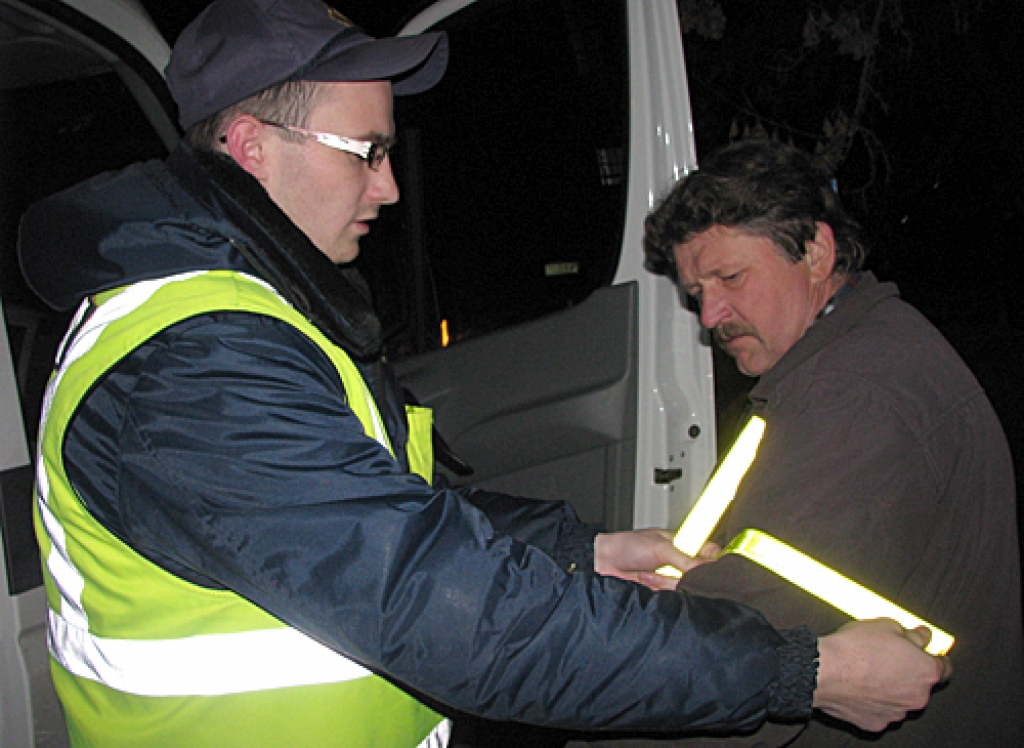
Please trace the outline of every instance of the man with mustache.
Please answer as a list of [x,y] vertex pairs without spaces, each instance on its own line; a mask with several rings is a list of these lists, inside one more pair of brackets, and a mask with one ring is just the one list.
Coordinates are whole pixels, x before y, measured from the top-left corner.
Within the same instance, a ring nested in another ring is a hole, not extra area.
[[[885,746],[1018,746],[1024,744],[1020,566],[1012,463],[1003,430],[981,386],[944,338],[922,315],[898,298],[896,287],[863,270],[866,249],[859,226],[842,210],[830,174],[797,148],[765,141],[745,141],[720,150],[679,183],[647,219],[645,245],[648,268],[671,277],[698,305],[702,323],[743,374],[760,378],[749,394],[749,411],[766,419],[766,436],[715,538],[723,545],[743,529],[753,528],[775,536],[956,636],[950,656],[958,676],[919,714],[877,737],[818,715],[791,745],[817,748],[875,742]],[[847,617],[740,555],[728,554],[685,573],[681,590],[743,601],[763,611],[777,627],[807,620],[815,631],[830,631]],[[769,726],[754,734],[747,745],[782,745],[801,729]]]

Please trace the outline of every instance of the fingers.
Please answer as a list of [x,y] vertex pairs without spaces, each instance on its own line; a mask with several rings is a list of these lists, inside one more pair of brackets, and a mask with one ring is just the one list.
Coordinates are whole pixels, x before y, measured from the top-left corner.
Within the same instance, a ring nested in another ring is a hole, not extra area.
[[[924,626],[920,626],[913,629],[906,629],[904,635],[909,640],[922,649],[930,642],[932,635],[931,630]],[[952,663],[948,656],[938,656],[934,658],[939,675],[937,683],[943,683],[949,680],[952,674]]]
[[927,627],[921,626],[919,627],[905,630],[904,636],[922,649],[928,644],[931,639],[931,631]]
[[[707,560],[696,559],[686,555],[679,551],[674,546],[670,546],[662,551],[659,555],[659,559],[662,565],[668,565],[674,567],[684,574]],[[672,581],[678,582],[677,579]]]
[[654,590],[675,590],[679,582],[677,578],[654,573],[643,572],[637,575],[637,581],[647,587]]
[[818,688],[815,693],[815,706],[829,714],[871,732],[883,730],[890,723],[904,719],[908,713],[923,709],[928,703],[933,687],[951,674],[952,668],[948,658],[930,656],[922,650],[932,635],[926,628],[907,630],[889,618],[849,623],[833,634],[819,639],[819,671]]
[[706,542],[701,548],[696,557],[691,557],[678,550],[673,543],[673,534],[665,530],[656,530],[661,542],[657,545],[661,563],[670,565],[684,572],[698,565],[716,560],[722,553],[722,547],[713,542]]
[[709,541],[702,546],[697,558],[703,561],[703,562],[716,560],[722,553],[722,548],[716,543]]
[[720,547],[713,543],[705,544],[697,558],[692,558],[684,554],[673,545],[673,533],[663,529],[650,528],[641,530],[599,534],[595,540],[595,569],[598,573],[639,582],[654,590],[674,590],[678,582],[677,576],[660,575],[655,572],[664,567],[672,567],[684,573],[699,565],[716,559],[720,552]]

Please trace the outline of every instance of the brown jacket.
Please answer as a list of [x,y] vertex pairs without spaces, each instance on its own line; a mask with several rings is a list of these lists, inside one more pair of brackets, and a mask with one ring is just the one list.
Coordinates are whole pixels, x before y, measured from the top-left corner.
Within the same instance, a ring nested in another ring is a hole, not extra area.
[[[1024,744],[1024,666],[1022,662],[1021,593],[1013,467],[1002,428],[981,386],[939,332],[921,315],[898,298],[895,286],[866,273],[830,314],[822,318],[750,392],[752,409],[769,424],[760,451],[716,537],[723,543],[747,526],[761,529],[793,545],[953,634],[958,639],[950,654],[955,670],[950,684],[934,695],[927,709],[881,736],[881,746],[976,746],[1016,748]],[[822,635],[848,620],[845,616],[743,558],[729,556],[689,573],[681,584],[688,592],[733,598],[759,608],[776,627],[804,623]],[[858,744],[870,736],[817,717],[791,745],[819,748]]]

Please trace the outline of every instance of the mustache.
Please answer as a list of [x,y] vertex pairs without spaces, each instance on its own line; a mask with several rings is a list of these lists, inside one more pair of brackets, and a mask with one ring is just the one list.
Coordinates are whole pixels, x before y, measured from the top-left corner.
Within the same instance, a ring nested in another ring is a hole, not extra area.
[[758,337],[757,332],[753,327],[742,323],[734,322],[728,322],[720,325],[712,330],[713,339],[719,347],[723,347],[736,338],[744,336]]

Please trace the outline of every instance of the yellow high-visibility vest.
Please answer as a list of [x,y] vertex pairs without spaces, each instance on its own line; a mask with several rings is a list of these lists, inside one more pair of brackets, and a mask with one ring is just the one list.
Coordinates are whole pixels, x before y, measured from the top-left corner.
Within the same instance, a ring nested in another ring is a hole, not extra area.
[[[62,458],[67,427],[84,396],[118,361],[161,330],[199,313],[236,310],[271,316],[294,326],[327,354],[337,368],[350,405],[370,437],[391,448],[373,397],[352,361],[268,285],[255,278],[231,271],[210,271],[140,282],[102,295],[82,309],[62,347],[45,397],[37,480],[36,529],[44,565],[52,670],[73,745],[112,748],[325,748],[342,745],[438,748],[446,744],[450,723],[411,696],[354,661],[295,630],[233,592],[196,586],[152,563],[105,529],[87,510],[71,486]],[[428,481],[432,470],[429,412],[422,408],[410,424],[411,458]]]

